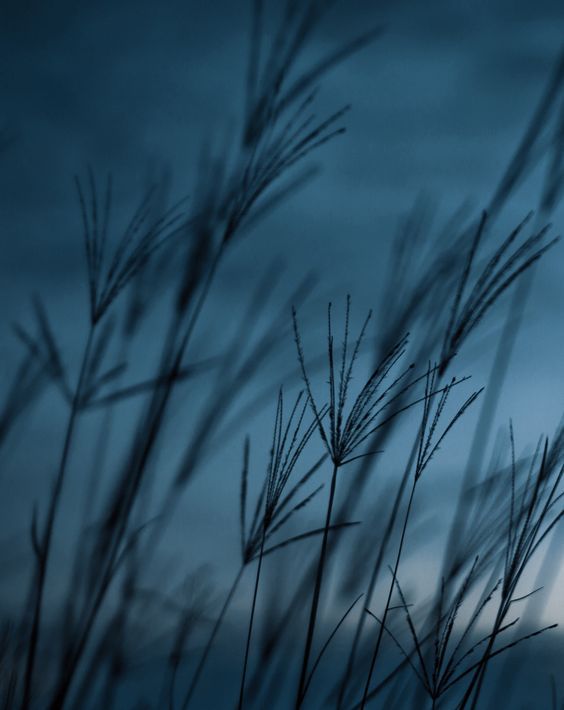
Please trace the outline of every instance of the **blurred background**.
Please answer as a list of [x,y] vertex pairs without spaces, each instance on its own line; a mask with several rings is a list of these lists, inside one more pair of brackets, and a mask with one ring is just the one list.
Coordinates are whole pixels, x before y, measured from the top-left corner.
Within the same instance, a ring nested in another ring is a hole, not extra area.
[[[189,490],[173,516],[155,570],[171,581],[204,565],[217,601],[227,587],[237,565],[239,480],[244,435],[252,437],[251,462],[259,478],[267,460],[278,385],[293,393],[299,385],[289,306],[297,285],[307,276],[315,283],[312,296],[299,307],[307,353],[323,355],[327,300],[333,300],[340,318],[346,293],[352,294],[352,323],[356,333],[368,309],[374,309],[370,340],[383,330],[404,284],[388,290],[394,237],[414,206],[424,234],[411,259],[422,267],[433,253],[433,239],[449,224],[462,224],[488,206],[554,73],[563,46],[564,12],[560,1],[434,2],[352,0],[335,4],[319,24],[300,61],[307,64],[369,27],[382,26],[381,36],[331,70],[320,82],[316,108],[321,117],[350,103],[345,134],[323,146],[308,160],[317,173],[233,247],[223,262],[198,327],[190,362],[213,357],[238,331],[245,309],[267,275],[256,331],[280,319],[279,338],[267,361],[259,363],[224,421],[225,434],[210,445]],[[11,324],[30,322],[32,294],[46,307],[72,376],[87,328],[87,293],[80,214],[73,179],[91,167],[97,175],[113,174],[117,223],[149,183],[163,176],[172,200],[195,194],[206,148],[218,154],[240,133],[251,18],[249,2],[222,0],[92,2],[5,0],[0,4],[0,130],[0,285],[0,368],[13,375],[22,346],[12,334]],[[535,268],[490,432],[478,455],[488,462],[496,434],[512,420],[518,453],[530,452],[542,434],[552,436],[560,422],[564,400],[563,352],[564,254],[561,242]],[[26,578],[27,520],[49,482],[60,448],[65,405],[55,391],[44,394],[27,424],[27,434],[16,433],[1,462],[6,497],[0,525],[11,582],[2,589],[2,604],[11,609]],[[421,600],[433,585],[438,566],[436,541],[453,511],[480,409],[476,406],[448,440],[421,487],[417,517],[422,533],[405,574]],[[192,387],[187,410],[184,389],[175,399],[158,453],[156,487],[175,470],[194,427],[191,411],[204,408],[223,373],[213,371]],[[473,376],[465,394],[487,383],[512,298],[506,293],[467,344],[454,373]],[[541,152],[488,229],[487,255],[532,210],[539,211],[549,159]],[[152,305],[125,376],[126,383],[150,377],[160,353],[159,329],[167,304],[167,269],[158,293],[143,294]],[[70,511],[57,533],[63,540],[80,520],[84,482],[98,445],[92,433],[99,423],[92,414],[79,434],[83,454],[72,463],[73,476],[65,495]],[[402,439],[392,440],[361,500],[362,520],[375,515],[370,494],[381,498],[387,482],[401,473],[407,453]],[[227,688],[238,681],[227,650],[247,616],[251,575],[233,603],[232,632],[222,639],[217,661]],[[564,575],[559,558],[541,606],[543,623],[563,622]],[[118,457],[132,429],[136,403],[116,409],[108,436],[107,460]],[[564,661],[560,631],[543,647],[555,671]],[[562,230],[564,210],[561,203],[548,215],[536,216],[538,227],[550,218],[553,236]],[[318,499],[306,510],[306,519],[321,526],[324,504]],[[289,558],[271,568],[284,588]],[[211,675],[203,683],[202,699],[215,688]],[[68,564],[63,551],[56,564]]]

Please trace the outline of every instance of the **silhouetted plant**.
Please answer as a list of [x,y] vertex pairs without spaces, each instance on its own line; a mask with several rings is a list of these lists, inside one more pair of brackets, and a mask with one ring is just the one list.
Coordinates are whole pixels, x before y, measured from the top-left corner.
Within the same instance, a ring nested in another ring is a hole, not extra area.
[[[417,439],[417,447],[413,470],[413,481],[401,531],[399,544],[392,575],[392,582],[390,586],[382,619],[371,659],[361,705],[362,709],[366,705],[371,682],[382,639],[383,631],[386,626],[387,615],[390,608],[393,586],[396,581],[408,525],[416,490],[417,484],[444,440],[452,428],[479,396],[481,390],[476,391],[469,396],[458,409],[440,433],[438,431],[448,398],[453,387],[464,381],[454,378],[442,389],[437,390],[436,383],[438,375],[438,369],[429,365],[425,385],[425,397],[423,401],[423,412],[420,428]],[[434,413],[432,407],[438,394],[438,398]]]
[[484,212],[477,228],[458,287],[452,308],[450,320],[444,339],[441,357],[441,373],[443,373],[463,342],[475,328],[498,299],[520,275],[528,269],[549,249],[556,243],[557,238],[543,244],[549,225],[524,241],[525,242],[511,253],[507,252],[531,219],[531,213],[514,229],[487,263],[464,302],[463,299],[472,266],[487,223],[487,214]]
[[[457,708],[478,707],[491,659],[555,626],[547,625],[513,638],[515,606],[541,591],[520,592],[528,568],[563,517],[563,429],[558,429],[551,443],[543,437],[532,455],[517,458],[511,424],[509,466],[495,450],[491,465],[463,478],[459,502],[448,534],[443,575],[427,604],[411,604],[399,581],[407,539],[415,524],[414,499],[421,480],[451,430],[482,391],[473,392],[447,418],[452,390],[467,379],[444,378],[460,353],[498,302],[554,246],[545,226],[528,235],[530,214],[477,266],[485,239],[508,200],[542,157],[547,163],[539,204],[539,227],[563,195],[564,55],[560,58],[512,160],[478,220],[464,207],[439,228],[431,201],[421,198],[409,213],[394,244],[374,342],[367,337],[370,313],[352,339],[350,296],[346,301],[341,344],[335,342],[331,303],[328,309],[326,354],[306,361],[296,309],[311,293],[313,281],[309,276],[292,288],[278,263],[266,270],[239,318],[236,304],[229,310],[234,333],[221,332],[220,344],[194,337],[225,258],[235,245],[317,173],[305,160],[344,131],[348,105],[316,115],[317,83],[332,68],[380,36],[380,27],[371,28],[310,61],[307,46],[334,0],[289,0],[277,7],[278,23],[269,32],[265,3],[253,0],[244,107],[232,142],[201,151],[188,212],[184,199],[169,207],[170,180],[166,170],[143,192],[123,229],[114,234],[117,207],[111,177],[98,182],[91,170],[76,182],[86,257],[88,297],[87,329],[75,375],[59,343],[63,341],[40,298],[33,298],[34,327],[13,326],[25,350],[0,409],[0,447],[50,385],[64,402],[66,420],[57,468],[46,499],[35,503],[28,528],[33,556],[29,589],[14,620],[0,625],[0,702],[4,708],[118,706],[137,659],[147,653],[163,655],[156,697],[139,700],[139,707],[176,707],[183,664],[194,662],[179,705],[189,707],[246,569],[256,564],[243,654],[231,654],[241,669],[238,704],[265,706],[290,682],[298,638],[304,641],[294,706],[313,701],[321,670],[351,620],[356,621],[347,654],[336,653],[333,682],[320,688],[319,703],[343,709],[356,694],[359,709],[375,698],[386,708],[398,707],[413,689],[413,703],[444,707],[460,693]],[[250,436],[244,440],[239,502],[240,554],[238,569],[216,616],[210,617],[216,596],[203,568],[195,568],[189,549],[179,568],[160,575],[159,545],[179,502],[211,454],[226,450],[228,437],[243,429],[277,391],[271,449],[254,506],[249,516]],[[55,533],[67,509],[62,506],[81,417],[100,411],[91,456],[82,447],[76,464],[86,482],[78,528],[60,537],[67,564],[55,569]],[[300,569],[292,558],[282,562],[263,614],[262,637],[257,645],[258,596],[265,596],[265,556],[310,543],[320,548]],[[283,533],[323,490],[313,479],[328,458],[332,466],[324,523]],[[375,458],[396,435],[409,454],[401,476],[372,475]],[[128,379],[128,362],[137,360],[148,326],[159,350],[155,369]],[[181,447],[168,480],[158,456],[169,422],[182,431]],[[116,469],[110,438],[119,403],[134,429],[124,441]],[[338,576],[334,614],[321,629],[321,599],[327,595],[329,568]],[[476,429],[474,448],[489,436],[497,396],[494,389]],[[298,365],[274,372],[293,324]],[[411,447],[398,423],[418,404],[423,414]],[[304,386],[287,412],[280,383],[299,379]],[[278,282],[289,296],[275,312],[271,295]],[[385,638],[401,651],[401,663],[389,666]],[[169,301],[155,328],[148,315],[161,299]],[[249,385],[271,365],[266,386],[253,392]],[[386,599],[382,614],[372,613],[381,584]],[[369,350],[372,366],[360,378],[362,350]],[[187,393],[188,405],[178,418],[172,403]],[[314,448],[317,432],[321,449],[304,465],[306,446]],[[399,611],[405,616],[407,643],[394,622]],[[328,388],[318,398],[316,376],[325,372]],[[390,584],[381,572],[392,548]],[[355,519],[362,503],[369,508],[363,526]],[[365,620],[372,617],[379,626],[363,636]],[[556,709],[558,694],[554,678],[549,691]],[[490,613],[494,618],[488,631],[478,631]],[[304,609],[309,610],[306,629],[300,628]],[[376,667],[382,677],[372,686]]]

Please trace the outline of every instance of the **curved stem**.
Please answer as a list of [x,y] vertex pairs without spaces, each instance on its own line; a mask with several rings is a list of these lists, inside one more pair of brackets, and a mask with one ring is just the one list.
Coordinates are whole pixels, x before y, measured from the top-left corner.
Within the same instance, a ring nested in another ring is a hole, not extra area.
[[319,602],[327,550],[328,533],[331,523],[331,519],[336,487],[336,483],[338,468],[338,464],[334,463],[325,523],[320,554],[318,562],[314,591],[312,599],[310,614],[300,677],[296,701],[296,708],[299,709],[302,705],[307,677],[307,672],[317,617]]
[[34,582],[32,622],[26,663],[22,701],[22,709],[30,707],[36,658],[40,632],[45,586],[52,544],[52,538],[66,475],[70,451],[84,386],[89,358],[92,347],[95,325],[91,323],[83,352],[79,376],[72,400],[58,469],[51,497],[46,521],[39,548],[36,552],[37,558],[37,570]]
[[483,683],[486,669],[490,656],[492,650],[505,616],[505,611],[503,601],[502,601],[494,622],[493,630],[489,638],[488,643],[476,670],[468,686],[464,696],[459,706],[461,710],[465,709],[474,693],[474,698],[471,706],[472,710],[476,707],[478,699]]
[[372,657],[369,671],[365,685],[361,706],[361,710],[365,708],[368,697],[370,685],[376,661],[379,651],[381,643],[393,592],[395,582],[403,549],[409,519],[414,498],[417,481],[417,476],[414,480],[410,495],[402,529],[398,550],[389,589],[385,608],[382,620],[379,626],[378,636]]
[[[207,274],[197,301],[174,354],[172,367],[169,371],[169,377],[164,387],[155,391],[148,414],[147,426],[143,430],[143,440],[139,442],[139,451],[131,469],[131,480],[125,491],[123,504],[116,527],[109,545],[107,556],[100,574],[101,581],[94,593],[90,608],[86,611],[84,625],[76,643],[74,652],[70,658],[49,706],[50,710],[57,710],[63,706],[69,691],[77,666],[83,655],[92,629],[114,574],[114,566],[120,550],[123,537],[126,532],[131,512],[144,475],[145,470],[157,439],[176,378],[211,286],[223,252],[223,242],[217,252]],[[174,345],[167,343],[165,349],[174,352]]]
[[255,581],[252,604],[248,630],[246,644],[243,668],[239,696],[238,709],[242,710],[244,701],[244,693],[249,653],[253,627],[260,578],[264,553],[264,549],[266,530],[266,526],[263,526],[263,531]]
[[336,634],[343,623],[358,601],[364,594],[360,594],[348,608],[344,615],[341,618],[329,636],[319,652],[310,672],[308,676],[303,695],[305,697],[318,667],[325,653]]
[[[413,444],[410,456],[398,489],[382,541],[379,547],[366,594],[365,605],[370,608],[371,602],[386,551],[393,531],[409,476],[417,450],[417,438]],[[353,670],[366,617],[364,613],[359,616],[351,649],[349,655],[344,676],[340,685],[339,694],[337,702],[337,710],[341,710],[344,703],[345,695]]]

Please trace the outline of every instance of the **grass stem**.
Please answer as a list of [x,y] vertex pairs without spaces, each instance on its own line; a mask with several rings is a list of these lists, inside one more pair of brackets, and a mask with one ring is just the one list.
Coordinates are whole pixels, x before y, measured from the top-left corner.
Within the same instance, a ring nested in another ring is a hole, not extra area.
[[308,675],[308,668],[317,618],[319,602],[327,551],[328,534],[330,526],[336,488],[337,475],[339,468],[338,464],[334,463],[325,523],[314,588],[312,599],[304,652],[296,701],[296,709],[301,708]]

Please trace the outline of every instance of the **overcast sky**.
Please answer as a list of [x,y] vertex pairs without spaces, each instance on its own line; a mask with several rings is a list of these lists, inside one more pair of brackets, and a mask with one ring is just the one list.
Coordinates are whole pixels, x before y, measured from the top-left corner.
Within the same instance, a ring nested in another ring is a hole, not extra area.
[[[351,102],[346,134],[316,154],[322,174],[231,254],[224,268],[205,323],[229,318],[228,305],[237,303],[274,257],[284,258],[290,286],[311,268],[322,274],[325,293],[352,292],[360,314],[377,302],[397,221],[422,191],[438,204],[439,222],[466,200],[477,211],[486,204],[526,126],[558,56],[564,34],[564,12],[560,0],[383,1],[348,0],[338,4],[317,30],[305,60],[314,58],[371,25],[384,25],[382,37],[330,73],[322,83],[318,101],[328,112]],[[124,198],[143,188],[152,169],[169,167],[176,196],[191,192],[202,140],[225,140],[239,125],[249,20],[248,3],[243,0],[91,1],[4,0],[0,5],[0,124],[9,140],[0,156],[0,343],[0,364],[10,366],[17,351],[9,336],[9,323],[29,317],[29,293],[38,291],[49,306],[64,346],[73,354],[83,334],[81,314],[86,307],[82,243],[72,177],[90,165],[102,173],[110,169]],[[519,341],[499,413],[500,424],[512,416],[523,447],[557,427],[564,401],[562,308],[564,304],[564,246],[560,243],[537,272],[527,309],[528,323]],[[543,175],[540,171],[532,175],[496,225],[500,238],[537,204]],[[495,343],[496,324],[491,322],[472,352],[474,379],[484,384]],[[228,494],[216,496],[218,519],[237,525]],[[53,425],[47,419],[34,422],[37,434],[47,440]],[[554,233],[562,231],[564,212],[561,207],[554,216]],[[229,457],[240,456],[237,440]],[[205,496],[203,480],[194,489]],[[211,525],[206,514],[200,525]],[[22,460],[35,467],[31,456]]]

